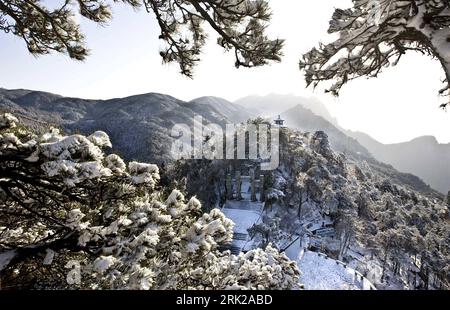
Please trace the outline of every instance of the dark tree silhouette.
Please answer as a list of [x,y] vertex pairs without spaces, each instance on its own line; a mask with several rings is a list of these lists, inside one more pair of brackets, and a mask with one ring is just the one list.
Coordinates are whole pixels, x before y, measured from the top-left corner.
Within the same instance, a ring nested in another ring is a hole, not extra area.
[[205,24],[210,26],[218,35],[217,43],[227,51],[234,50],[236,67],[254,67],[264,65],[271,61],[280,61],[283,40],[277,39],[269,39],[265,33],[266,25],[271,16],[270,9],[267,1],[243,0],[238,1],[232,0],[199,1],[195,0],[116,0],[107,2],[99,0],[81,0],[73,1],[65,0],[55,9],[50,9],[40,0],[0,0],[0,30],[21,37],[24,41],[29,51],[35,55],[47,54],[53,51],[65,53],[71,58],[78,60],[84,60],[89,54],[84,35],[74,17],[76,10],[83,17],[100,24],[105,24],[113,17],[109,6],[118,2],[123,2],[137,9],[144,7],[148,13],[153,13],[161,29],[160,39],[167,43],[160,53],[164,62],[178,62],[182,74],[192,77],[195,64],[199,61],[201,50],[206,41]]

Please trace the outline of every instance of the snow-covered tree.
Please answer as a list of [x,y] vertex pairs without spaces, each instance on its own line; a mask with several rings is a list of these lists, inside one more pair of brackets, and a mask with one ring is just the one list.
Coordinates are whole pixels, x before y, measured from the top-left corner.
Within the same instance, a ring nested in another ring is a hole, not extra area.
[[335,226],[337,235],[340,242],[338,257],[341,261],[346,254],[351,243],[355,237],[356,233],[356,217],[352,214],[347,214],[350,212],[340,212],[338,220]]
[[293,204],[298,206],[297,207],[297,216],[300,220],[301,219],[302,215],[302,210],[303,206],[307,199],[307,194],[306,190],[305,181],[307,177],[305,173],[300,172],[297,176],[295,181],[293,183],[293,188],[292,192],[295,193],[293,199]]
[[131,6],[136,9],[144,7],[147,12],[152,13],[156,19],[161,31],[160,37],[166,44],[160,53],[164,62],[178,62],[182,74],[192,77],[194,64],[199,61],[201,48],[205,45],[207,37],[205,30],[205,24],[218,35],[217,43],[227,51],[234,50],[236,67],[252,67],[264,65],[271,61],[280,61],[283,40],[268,38],[265,31],[266,23],[270,20],[271,12],[267,1],[257,0],[216,0],[212,1],[194,0],[120,0],[108,1],[92,0],[62,1],[53,8],[39,0],[2,0],[0,4],[0,31],[18,36],[23,39],[29,51],[34,55],[47,54],[52,51],[66,53],[69,57],[79,60],[85,59],[89,52],[85,42],[85,38],[75,17],[75,13],[98,24],[105,24],[112,18],[111,5],[122,2]]
[[[343,85],[349,81],[363,76],[370,77],[375,77],[386,67],[396,65],[402,56],[408,51],[416,51],[438,59],[443,68],[445,73],[444,87],[440,90],[441,94],[449,95],[450,69],[450,2],[446,0],[353,0],[353,6],[348,9],[336,9],[330,22],[329,33],[337,34],[339,38],[328,44],[320,44],[319,48],[314,48],[304,55],[299,67],[304,70],[307,84],[315,86],[324,81],[333,81],[332,86],[326,90],[337,96]],[[441,106],[445,107],[450,103],[446,103]]]
[[220,246],[231,242],[233,222],[217,209],[203,214],[200,202],[194,197],[187,201],[180,191],[174,190],[167,196],[158,184],[160,170],[154,165],[135,162],[126,163],[116,154],[105,155],[103,149],[112,146],[105,132],[96,132],[90,136],[74,135],[65,136],[55,129],[38,136],[19,124],[15,116],[5,114],[0,116],[0,273],[3,286],[19,286],[33,288],[144,289],[289,289],[297,287],[299,274],[296,264],[270,246],[236,256],[218,250]]
[[233,194],[231,193],[226,193],[224,170],[226,169],[225,162],[223,161],[215,161],[204,159],[197,160],[179,160],[172,165],[168,165],[168,170],[167,172],[171,179],[177,183],[177,180],[185,179],[185,192],[189,195],[196,195],[198,199],[202,202],[202,206],[204,210],[210,210],[214,208],[219,207],[223,204],[226,199],[226,194]]
[[269,188],[266,194],[266,197],[264,205],[264,211],[267,212],[271,212],[273,209],[273,205],[278,202],[281,203],[283,202],[283,199],[285,196],[283,192],[277,189],[273,188]]
[[[337,153],[329,146],[323,133],[304,133],[285,129],[291,138],[282,151],[283,162],[273,175],[285,175],[287,184],[281,187],[286,195],[283,199],[291,208],[280,206],[266,216],[273,218],[280,217],[283,207],[287,216],[277,228],[289,234],[291,227],[297,227],[294,232],[306,235],[308,231],[298,226],[298,209],[293,208],[304,198],[307,202],[301,211],[303,223],[325,224],[328,219],[333,222],[335,237],[327,237],[315,236],[321,241],[322,251],[326,251],[331,257],[351,262],[354,258],[349,249],[363,249],[365,259],[369,262],[368,266],[379,265],[379,275],[375,284],[381,288],[392,288],[395,281],[401,280],[411,288],[448,288],[450,283],[449,270],[450,253],[448,245],[450,227],[448,223],[448,206],[442,202],[442,196],[414,190],[407,184],[397,181],[392,175],[396,171],[381,169],[368,161],[364,166]],[[261,235],[267,234],[267,227],[258,227]],[[271,224],[266,219],[263,224]],[[270,242],[277,243],[272,237]]]
[[248,230],[250,236],[253,239],[258,236],[260,240],[260,244],[258,245],[262,248],[265,248],[273,243],[274,244],[278,244],[283,241],[288,237],[280,228],[280,224],[281,220],[279,217],[271,218],[265,216],[262,222],[255,224],[250,228]]

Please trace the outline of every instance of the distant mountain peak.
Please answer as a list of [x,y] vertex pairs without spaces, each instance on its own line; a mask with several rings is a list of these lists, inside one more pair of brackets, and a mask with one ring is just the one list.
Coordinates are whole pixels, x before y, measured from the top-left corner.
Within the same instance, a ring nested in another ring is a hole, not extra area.
[[366,134],[348,131],[347,133],[368,149],[369,151],[377,160],[390,164],[397,169],[403,172],[412,173],[420,177],[434,188],[442,193],[447,193],[450,188],[450,165],[448,159],[450,156],[450,144],[443,144],[439,143],[435,136],[429,135],[418,137],[406,142],[391,144],[383,144]]
[[337,127],[337,121],[330,113],[325,105],[318,99],[314,97],[304,97],[291,94],[278,94],[272,93],[265,96],[248,96],[235,101],[235,103],[246,108],[256,114],[265,117],[269,117],[280,114],[297,106],[300,106],[311,111],[312,113],[325,119]]
[[219,97],[211,96],[204,96],[192,100],[187,103],[190,104],[194,104],[207,105],[211,107],[228,118],[228,119],[232,119],[239,122],[244,122],[256,115],[244,107],[240,106],[225,99]]
[[232,105],[234,105],[233,103],[223,98],[215,96],[202,96],[189,101],[189,103],[194,103],[192,102],[199,103],[209,103],[212,101],[218,102],[225,103]]
[[420,142],[418,143],[435,144],[440,144],[435,136],[429,135],[424,136],[418,137],[410,141],[411,142],[416,142],[414,143]]

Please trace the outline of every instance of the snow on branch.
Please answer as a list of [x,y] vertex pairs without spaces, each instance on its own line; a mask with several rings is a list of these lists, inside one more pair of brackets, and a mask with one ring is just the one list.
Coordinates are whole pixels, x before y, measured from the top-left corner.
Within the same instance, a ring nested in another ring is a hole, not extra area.
[[258,0],[116,0],[109,4],[99,0],[83,0],[73,1],[73,5],[67,5],[69,1],[64,1],[59,7],[50,8],[40,1],[28,1],[6,0],[0,2],[0,31],[20,37],[25,43],[30,53],[37,55],[48,54],[52,52],[66,53],[71,59],[84,60],[90,54],[85,41],[85,37],[77,21],[74,17],[77,13],[88,20],[105,25],[112,17],[111,6],[119,2],[125,3],[136,9],[143,7],[150,13],[154,14],[161,31],[159,38],[164,41],[165,45],[160,53],[164,62],[175,62],[179,64],[181,73],[189,77],[193,77],[193,68],[199,60],[202,49],[206,42],[207,36],[205,25],[211,29],[218,37],[217,43],[226,50],[234,52],[236,66],[252,67],[264,65],[272,61],[280,61],[283,40],[269,38],[266,34],[266,26],[271,17],[268,1]]
[[[305,54],[300,62],[300,69],[304,71],[307,84],[315,87],[324,81],[331,81],[331,85],[325,91],[337,96],[343,85],[359,77],[377,77],[382,70],[390,66],[395,66],[407,51],[415,51],[429,56],[438,60],[443,67],[445,75],[444,86],[439,94],[449,95],[450,61],[450,3],[445,0],[428,1],[422,0],[403,1],[399,0],[353,0],[353,7],[346,9],[336,9],[330,22],[329,33],[338,35],[337,39],[328,44],[320,44],[318,48],[314,48]],[[441,106],[445,107],[450,103],[446,103]]]
[[[194,197],[186,201],[183,192],[174,189],[167,197],[167,189],[156,187],[160,177],[157,165],[134,162],[127,164],[117,155],[105,155],[103,148],[112,146],[106,133],[97,132],[90,136],[76,135],[64,135],[54,128],[39,137],[20,125],[13,129],[12,123],[17,121],[12,115],[0,115],[0,119],[7,125],[0,129],[0,231],[0,269],[10,285],[33,288],[66,289],[224,289],[229,288],[252,289],[290,289],[298,287],[299,272],[297,266],[273,248],[255,250],[243,255],[234,256],[228,251],[223,252],[219,249],[232,240],[234,223],[217,209],[204,213],[200,201]],[[36,270],[31,277],[27,270]]]

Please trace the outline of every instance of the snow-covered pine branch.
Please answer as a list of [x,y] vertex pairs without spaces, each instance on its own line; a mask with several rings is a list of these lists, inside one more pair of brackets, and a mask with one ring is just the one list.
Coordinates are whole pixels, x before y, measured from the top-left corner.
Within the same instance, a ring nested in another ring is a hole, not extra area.
[[[444,70],[445,76],[444,86],[439,94],[449,96],[450,66],[450,2],[446,0],[353,0],[353,7],[346,9],[336,9],[330,22],[329,33],[338,35],[337,39],[328,44],[321,44],[304,55],[300,63],[300,68],[305,71],[306,84],[316,86],[323,81],[332,81],[332,85],[326,90],[337,96],[343,85],[350,81],[363,76],[368,77],[376,77],[386,67],[396,65],[404,54],[408,51],[416,51],[438,59]],[[440,107],[446,107],[449,103],[447,102]]]
[[207,41],[207,28],[217,35],[217,43],[227,51],[234,51],[236,67],[252,67],[261,66],[273,61],[279,61],[282,54],[283,40],[269,38],[266,33],[266,26],[271,17],[270,7],[266,0],[216,0],[212,1],[196,0],[128,0],[114,1],[84,0],[73,1],[73,5],[69,6],[66,1],[53,9],[40,1],[6,0],[0,2],[0,31],[22,38],[31,54],[37,55],[48,54],[52,52],[66,53],[71,59],[84,60],[89,54],[84,35],[74,16],[78,13],[82,17],[99,24],[105,25],[112,17],[111,5],[122,2],[136,9],[144,7],[148,13],[153,13],[160,28],[160,38],[165,44],[160,53],[164,62],[175,62],[179,64],[181,73],[192,78],[195,64],[199,61],[201,51]]
[[218,248],[230,242],[232,238],[233,222],[217,209],[204,214],[200,202],[194,197],[187,201],[181,192],[174,190],[168,197],[158,188],[159,170],[155,165],[133,162],[127,164],[117,155],[105,155],[103,148],[112,146],[105,132],[97,132],[89,136],[77,135],[64,135],[55,129],[38,136],[19,124],[13,115],[0,115],[0,270],[2,274],[2,285],[36,288],[144,289],[290,289],[298,287],[299,272],[296,264],[270,246],[263,250],[259,249],[235,256]]

